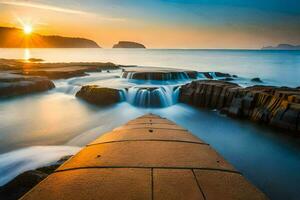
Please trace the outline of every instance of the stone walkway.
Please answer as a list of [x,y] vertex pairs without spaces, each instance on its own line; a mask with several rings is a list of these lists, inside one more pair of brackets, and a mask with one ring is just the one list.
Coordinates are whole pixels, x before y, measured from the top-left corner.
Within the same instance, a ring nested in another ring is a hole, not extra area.
[[191,199],[208,200],[212,199],[221,200],[247,199],[251,200],[262,199],[267,199],[265,195],[250,183],[214,150],[210,146],[179,126],[168,120],[155,115],[149,114],[131,121],[125,125],[107,133],[88,145],[59,168],[51,175],[34,188],[21,199],[26,200],[51,200],[102,199],[109,200],[120,199],[124,200],[135,199],[163,200],[170,199],[182,199],[187,200]]

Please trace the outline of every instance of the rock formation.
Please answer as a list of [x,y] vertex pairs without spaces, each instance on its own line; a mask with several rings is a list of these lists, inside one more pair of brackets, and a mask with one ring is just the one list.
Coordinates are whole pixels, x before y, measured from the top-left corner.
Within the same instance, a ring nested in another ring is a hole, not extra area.
[[121,101],[120,91],[117,89],[100,87],[95,85],[86,85],[88,86],[84,86],[76,93],[76,97],[78,97],[87,101],[88,102],[98,105],[102,105],[103,106],[113,104]]
[[300,45],[283,44],[282,44],[280,44],[274,47],[274,46],[263,47],[262,50],[300,50]]
[[119,41],[119,43],[114,45],[113,48],[147,48],[142,44],[138,43],[129,41]]
[[6,75],[1,74],[0,79],[0,98],[7,97],[17,96],[20,95],[32,93],[45,91],[54,88],[55,86],[53,82],[47,78],[40,77],[20,76],[21,75],[5,74]]
[[55,87],[54,83],[50,80],[57,79],[63,79],[75,77],[80,76],[84,76],[88,75],[87,72],[100,72],[103,70],[113,70],[120,69],[120,67],[112,63],[39,63],[43,60],[37,59],[30,59],[31,61],[18,60],[8,59],[0,59],[0,98],[9,97],[32,93],[45,91],[51,89]]
[[100,48],[98,44],[95,42],[91,40],[83,38],[64,37],[60,36],[46,36],[34,33],[33,33],[29,35],[25,35],[21,29],[4,27],[0,27],[0,47],[3,48]]
[[200,107],[220,110],[228,115],[233,117],[246,118],[250,120],[267,124],[294,132],[300,133],[300,90],[286,87],[260,86],[256,86],[245,88],[240,87],[236,84],[222,81],[207,80],[203,81],[195,81],[181,87],[179,97],[179,101]]
[[6,184],[2,186],[0,186],[0,199],[10,200],[14,200],[18,199],[43,180],[50,174],[51,174],[61,165],[71,157],[72,156],[65,156],[62,158],[54,164],[49,166],[42,167],[37,169],[24,172],[16,177],[12,180]]

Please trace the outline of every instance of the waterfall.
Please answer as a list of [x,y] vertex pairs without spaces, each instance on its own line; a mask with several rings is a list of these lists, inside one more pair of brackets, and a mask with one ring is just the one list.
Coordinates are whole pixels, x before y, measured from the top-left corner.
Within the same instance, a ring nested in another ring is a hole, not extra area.
[[141,86],[136,86],[126,89],[121,90],[120,95],[122,100],[126,101],[133,105],[140,107],[167,107],[177,103],[178,99],[179,91],[179,86],[174,86],[167,85],[163,86],[153,86],[149,87]]
[[178,80],[189,80],[190,78],[190,77],[187,72],[147,72],[134,72],[126,71],[121,74],[122,79],[123,78],[126,79],[145,80],[157,80],[161,81]]

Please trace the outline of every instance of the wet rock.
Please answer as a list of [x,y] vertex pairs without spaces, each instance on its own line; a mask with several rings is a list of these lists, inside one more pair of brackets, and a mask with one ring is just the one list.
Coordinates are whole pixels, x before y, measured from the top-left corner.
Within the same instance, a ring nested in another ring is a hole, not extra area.
[[250,80],[253,82],[257,82],[262,83],[263,81],[259,78],[257,77]]
[[227,78],[231,77],[231,75],[227,73],[217,72],[215,72],[215,75],[218,77],[227,77]]
[[196,71],[187,71],[186,73],[190,79],[197,79],[198,75],[198,72]]
[[91,62],[89,63],[85,62],[63,63],[43,63],[41,59],[31,58],[33,59],[25,60],[4,59],[0,59],[0,71],[6,73],[8,72],[12,74],[16,74],[24,76],[39,76],[46,77],[50,79],[64,79],[74,77],[86,76],[88,72],[100,72],[104,70],[115,70],[120,69],[121,65],[116,65],[110,62],[106,63]]
[[54,83],[48,79],[47,78],[39,77],[30,77],[11,74],[6,73],[2,73],[0,76],[0,98],[7,97],[17,96],[27,94],[39,92],[46,91],[55,87]]
[[219,110],[232,117],[245,118],[254,121],[271,125],[277,127],[295,132],[299,132],[300,128],[300,90],[295,88],[266,86],[260,86],[258,85],[246,88],[242,88],[236,84],[228,82],[212,80],[203,80],[201,81],[195,81],[181,87],[179,97],[179,101],[200,107]]
[[57,168],[71,157],[73,157],[70,155],[68,156],[62,157],[61,159],[54,164],[49,166],[42,167],[34,170],[27,171],[19,175],[12,180],[6,184],[0,187],[0,199],[7,200],[16,200],[23,196],[26,193],[49,175],[54,172]]
[[78,97],[87,101],[88,102],[98,105],[108,105],[116,103],[121,101],[120,91],[117,89],[110,88],[100,87],[96,85],[87,85],[89,86],[84,86],[76,93],[76,97]]
[[10,182],[4,186],[0,188],[0,199],[11,200],[17,200],[32,188],[48,176],[49,175],[36,170],[33,170],[22,173]]
[[227,78],[221,79],[219,80],[226,81],[233,81],[234,79],[230,77],[225,77]]

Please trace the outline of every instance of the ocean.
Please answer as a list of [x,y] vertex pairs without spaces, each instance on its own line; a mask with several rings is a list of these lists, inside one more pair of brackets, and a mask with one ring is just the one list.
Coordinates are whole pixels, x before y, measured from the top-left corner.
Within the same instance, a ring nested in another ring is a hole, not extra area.
[[[123,85],[131,85],[133,89],[127,98],[132,98],[137,92],[136,87],[145,83],[140,82],[134,83],[115,77],[120,75],[120,70],[109,73],[92,73],[88,76],[54,81],[56,88],[46,92],[0,100],[0,185],[4,184],[23,171],[50,164],[65,155],[76,153],[83,146],[108,131],[125,123],[130,120],[149,112],[160,115],[174,121],[202,139],[213,147],[248,179],[268,195],[272,199],[297,199],[300,195],[299,187],[300,177],[300,137],[293,137],[286,132],[248,121],[232,119],[222,115],[215,111],[196,108],[176,102],[176,93],[169,97],[168,88],[183,84],[187,81],[176,83],[154,83],[162,86],[166,100],[166,106],[162,108],[154,108],[146,106],[140,101],[130,100],[107,107],[97,107],[76,98],[75,94],[81,86],[87,84],[112,85],[116,87]],[[21,59],[40,58],[47,62],[112,62],[117,64],[153,67],[163,67],[212,72],[216,71],[239,75],[238,83],[244,86],[252,85],[250,78],[259,77],[265,85],[300,87],[300,51],[272,51],[250,50],[210,50],[182,49],[178,50],[156,49],[0,49],[0,58]]]

